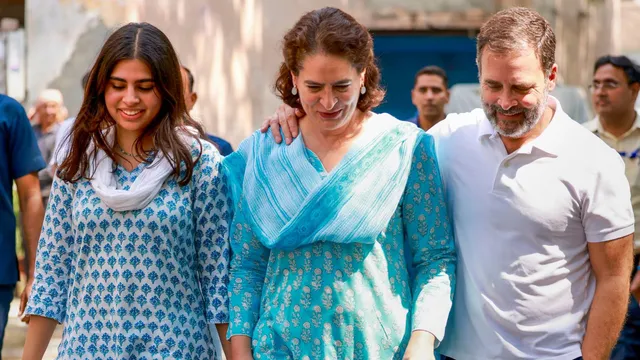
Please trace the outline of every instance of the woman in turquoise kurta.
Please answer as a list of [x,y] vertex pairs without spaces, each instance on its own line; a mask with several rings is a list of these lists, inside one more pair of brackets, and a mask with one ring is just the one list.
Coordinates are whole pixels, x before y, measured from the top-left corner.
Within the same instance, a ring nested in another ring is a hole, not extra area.
[[279,359],[371,359],[428,358],[444,333],[454,286],[455,250],[432,139],[412,124],[400,122],[386,114],[374,114],[369,110],[382,100],[384,93],[378,86],[379,73],[373,61],[372,40],[367,31],[350,16],[337,9],[326,8],[305,14],[284,38],[284,58],[276,88],[284,102],[306,112],[300,121],[301,135],[289,146],[276,144],[271,134],[256,133],[242,143],[238,151],[225,159],[222,165],[228,174],[235,211],[231,228],[230,313],[229,335],[234,358]]

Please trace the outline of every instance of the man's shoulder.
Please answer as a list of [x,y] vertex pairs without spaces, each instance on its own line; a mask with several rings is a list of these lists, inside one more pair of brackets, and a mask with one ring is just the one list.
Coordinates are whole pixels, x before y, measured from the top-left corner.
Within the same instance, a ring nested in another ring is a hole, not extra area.
[[440,138],[450,136],[456,136],[471,135],[476,136],[478,132],[478,127],[486,117],[483,109],[478,108],[466,113],[451,113],[443,120],[435,125],[427,132],[437,138]]
[[444,121],[449,121],[452,126],[476,125],[486,118],[486,114],[482,108],[477,108],[469,112],[463,113],[452,113],[448,114]]
[[567,116],[561,119],[560,118],[562,126],[557,129],[562,133],[562,137],[566,134],[570,134],[572,135],[564,140],[569,144],[575,145],[572,147],[578,147],[583,148],[582,153],[594,151],[595,152],[610,148],[610,147],[603,142],[595,133],[598,127],[597,118],[586,123],[581,124]]
[[20,103],[16,100],[6,95],[2,94],[0,94],[0,106],[16,106],[21,107]]
[[220,145],[230,145],[230,143],[225,140],[224,139],[217,136],[211,134],[207,134],[207,135],[209,138],[211,140],[219,144]]
[[6,95],[0,94],[0,121],[5,121],[13,116],[18,115],[24,115],[26,118],[26,112],[25,114],[24,109],[20,103],[16,100]]
[[[595,132],[585,124],[578,123],[569,118],[564,120],[564,127],[559,128],[562,138],[564,139],[562,148],[563,157],[577,164],[581,164],[586,169],[597,172],[606,171],[620,166],[623,162],[619,154],[595,134]],[[568,137],[564,134],[571,134]]]
[[593,119],[582,124],[586,129],[592,132],[593,132],[597,131],[598,127],[598,121],[600,121],[596,118]]
[[229,142],[217,136],[211,134],[207,134],[208,138],[217,145],[219,149],[221,154],[226,156],[227,155],[232,152],[233,152],[233,148]]

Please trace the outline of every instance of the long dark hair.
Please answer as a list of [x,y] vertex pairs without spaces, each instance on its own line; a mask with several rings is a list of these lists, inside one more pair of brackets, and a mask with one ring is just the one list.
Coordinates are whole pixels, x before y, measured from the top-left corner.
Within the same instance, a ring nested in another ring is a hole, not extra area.
[[204,138],[204,132],[201,126],[189,116],[184,101],[182,79],[178,58],[169,40],[164,33],[149,23],[129,23],[116,30],[106,41],[91,69],[82,105],[68,138],[71,143],[69,154],[59,167],[58,174],[64,181],[76,182],[83,178],[91,179],[90,169],[91,159],[95,160],[99,149],[103,151],[116,163],[116,155],[112,147],[108,142],[104,130],[115,125],[113,118],[109,115],[105,102],[105,93],[112,72],[119,61],[135,59],[142,61],[149,67],[155,82],[155,90],[161,101],[161,107],[157,115],[135,141],[134,146],[138,153],[144,153],[142,139],[151,136],[157,149],[168,159],[174,169],[172,175],[178,177],[180,187],[190,182],[195,164],[200,158],[193,159],[190,146],[182,141],[176,128],[183,126],[189,126],[196,129],[198,137]]

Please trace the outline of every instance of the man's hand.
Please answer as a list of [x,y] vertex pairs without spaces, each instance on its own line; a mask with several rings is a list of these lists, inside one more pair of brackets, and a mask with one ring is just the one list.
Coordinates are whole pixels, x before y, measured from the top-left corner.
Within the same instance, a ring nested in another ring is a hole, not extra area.
[[20,318],[22,322],[27,323],[29,323],[29,316],[23,316],[25,310],[29,299],[33,283],[33,278],[30,278],[27,282],[27,283],[21,295],[19,309],[18,317]]
[[293,138],[297,137],[299,132],[298,120],[306,114],[300,109],[296,109],[282,103],[273,115],[269,116],[263,123],[260,130],[264,133],[270,128],[276,143],[281,143],[282,139],[280,131],[281,128],[285,138],[285,142],[287,145],[291,144]]
[[417,330],[412,332],[411,336],[403,357],[403,360],[435,360],[434,351],[435,336],[429,332],[420,330]]
[[630,285],[629,281],[633,264],[633,233],[621,238],[609,241],[588,243],[589,257],[596,283],[595,294],[589,312],[586,331],[582,345],[582,355],[585,360],[604,360],[610,357],[611,351],[617,340],[623,325],[628,308]]

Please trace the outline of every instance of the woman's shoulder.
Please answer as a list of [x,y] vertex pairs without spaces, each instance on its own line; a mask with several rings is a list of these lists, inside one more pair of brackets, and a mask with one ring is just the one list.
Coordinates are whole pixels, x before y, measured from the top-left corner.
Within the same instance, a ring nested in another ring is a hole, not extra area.
[[194,137],[189,137],[187,141],[187,145],[191,155],[192,160],[195,165],[194,170],[195,173],[205,172],[207,173],[211,171],[211,169],[216,168],[221,163],[223,158],[216,146],[209,141],[208,140]]
[[[261,130],[256,130],[249,136],[243,140],[235,151],[227,157],[240,157],[246,159],[252,156],[254,151],[262,154],[266,154],[274,148],[283,147],[287,147],[284,141],[277,143],[274,138],[270,130],[263,133]],[[282,133],[282,137],[284,140],[284,136]]]

